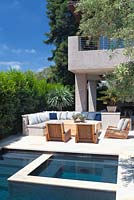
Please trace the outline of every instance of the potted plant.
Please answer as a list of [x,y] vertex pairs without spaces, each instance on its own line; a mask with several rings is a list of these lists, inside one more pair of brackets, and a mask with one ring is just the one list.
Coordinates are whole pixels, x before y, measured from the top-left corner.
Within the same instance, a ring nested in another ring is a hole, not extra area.
[[78,114],[73,114],[72,119],[73,117],[74,122],[85,122],[86,117],[80,113],[76,113]]
[[100,93],[104,95],[97,100],[102,100],[105,105],[106,103],[107,107],[107,111],[110,112],[116,112],[117,107],[117,103],[119,100],[120,99],[116,90],[116,88],[112,87],[107,88],[105,91],[104,91]]

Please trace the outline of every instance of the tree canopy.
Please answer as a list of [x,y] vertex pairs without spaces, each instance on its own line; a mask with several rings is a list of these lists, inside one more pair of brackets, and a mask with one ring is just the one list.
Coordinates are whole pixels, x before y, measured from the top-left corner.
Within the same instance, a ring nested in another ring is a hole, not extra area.
[[49,19],[50,31],[49,33],[45,33],[48,39],[44,42],[47,44],[52,44],[56,47],[55,48],[52,52],[52,56],[47,59],[52,60],[55,62],[55,72],[56,76],[55,79],[59,82],[63,83],[64,84],[70,84],[68,85],[74,84],[74,77],[73,73],[69,72],[68,69],[68,36],[70,36],[75,35],[78,29],[78,24],[73,14],[69,9],[67,0],[47,0],[47,14]]
[[82,16],[80,24],[80,33],[81,33],[86,36],[97,37],[101,36],[105,36],[109,38],[112,38],[124,40],[124,43],[127,51],[126,52],[131,58],[134,54],[134,1],[132,0],[80,0],[78,4],[77,5],[77,11],[80,11],[82,14]]

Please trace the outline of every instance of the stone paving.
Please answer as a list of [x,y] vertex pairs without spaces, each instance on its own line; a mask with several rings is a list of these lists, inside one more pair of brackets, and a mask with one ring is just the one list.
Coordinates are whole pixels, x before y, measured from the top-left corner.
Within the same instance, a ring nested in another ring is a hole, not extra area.
[[134,200],[134,131],[130,131],[128,139],[108,139],[104,138],[104,136],[105,132],[103,131],[100,136],[97,144],[89,143],[75,143],[75,140],[73,136],[70,141],[66,142],[68,143],[51,141],[47,142],[45,136],[24,136],[10,137],[9,139],[5,140],[0,143],[0,148],[10,149],[21,150],[28,150],[46,152],[59,152],[80,153],[95,154],[99,154],[118,155],[119,157],[118,176],[117,181],[117,185],[116,200]]

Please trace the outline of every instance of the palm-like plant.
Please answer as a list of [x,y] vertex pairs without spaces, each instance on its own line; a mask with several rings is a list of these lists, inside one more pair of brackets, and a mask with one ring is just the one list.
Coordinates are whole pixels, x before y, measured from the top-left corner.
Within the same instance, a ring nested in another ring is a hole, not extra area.
[[115,106],[116,104],[119,100],[120,99],[116,91],[116,88],[112,87],[108,87],[110,88],[107,88],[107,90],[101,92],[101,94],[105,95],[99,98],[98,99],[98,100],[102,100],[104,104],[106,104],[110,106]]
[[59,85],[55,87],[49,91],[47,97],[47,101],[48,107],[52,108],[56,108],[58,110],[62,110],[62,109],[73,105],[73,101],[74,101],[73,95],[69,88],[66,86],[60,85],[59,83]]

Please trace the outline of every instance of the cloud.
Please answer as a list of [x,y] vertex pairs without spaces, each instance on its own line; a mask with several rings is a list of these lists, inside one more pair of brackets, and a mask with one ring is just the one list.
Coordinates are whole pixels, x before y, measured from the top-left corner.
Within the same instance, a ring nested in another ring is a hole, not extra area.
[[41,72],[46,68],[50,68],[47,66],[43,66],[45,67],[41,67],[36,70],[36,72]]
[[42,72],[44,68],[44,67],[40,68],[39,68],[35,71],[38,72]]
[[3,50],[9,50],[9,47],[5,44],[3,44],[2,47]]
[[17,54],[21,54],[22,52],[22,50],[20,49],[11,49],[11,52]]
[[11,52],[17,54],[23,54],[21,53],[30,54],[36,54],[37,53],[35,49],[11,49]]
[[34,54],[36,54],[37,53],[35,49],[25,49],[25,53]]
[[28,49],[14,48],[12,48],[6,44],[0,44],[0,49],[2,50],[11,52],[11,53],[19,55],[20,54],[36,54],[37,52],[34,48]]
[[21,70],[21,67],[22,63],[17,61],[0,61],[0,66],[4,66],[8,69],[12,69]]
[[13,65],[12,66],[7,69],[10,69],[21,70],[21,66],[17,64]]

